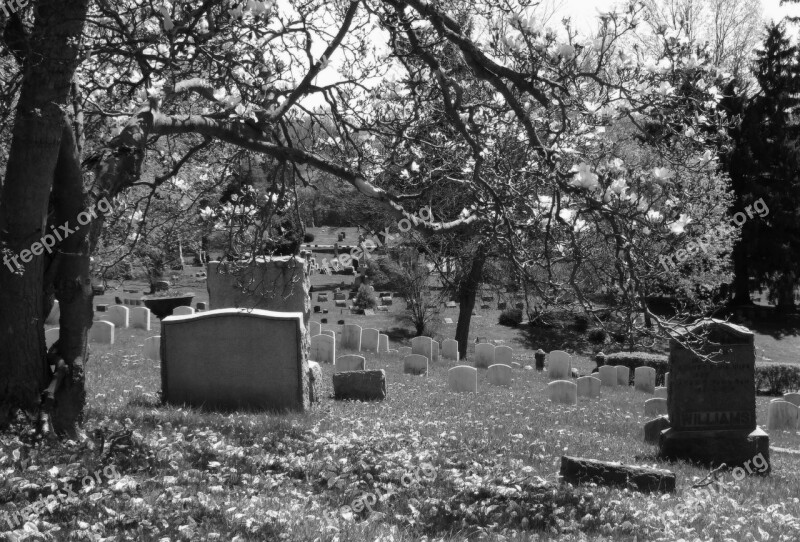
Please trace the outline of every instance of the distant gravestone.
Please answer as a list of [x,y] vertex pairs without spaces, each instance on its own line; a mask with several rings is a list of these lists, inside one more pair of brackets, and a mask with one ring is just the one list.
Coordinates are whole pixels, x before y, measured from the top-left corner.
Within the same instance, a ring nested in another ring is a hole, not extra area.
[[477,393],[477,369],[473,367],[463,365],[454,367],[448,370],[448,390],[455,392],[466,392]]
[[313,308],[313,312],[316,314],[317,313],[321,313],[321,307],[319,305],[315,305]]
[[[668,407],[671,428],[662,433],[658,455],[667,459],[681,459],[715,465],[723,463],[730,467],[742,466],[760,454],[769,466],[769,436],[756,424],[755,379],[755,356],[754,335],[748,329],[718,320],[703,320],[689,327],[670,341]],[[705,338],[705,342],[696,345],[695,351],[708,358],[704,359],[686,347],[697,337]],[[765,473],[772,469],[768,466]]]
[[194,315],[195,311],[192,307],[188,306],[179,306],[174,309],[171,316],[179,316]]
[[669,419],[665,416],[661,416],[645,423],[644,428],[644,442],[651,444],[658,444],[660,438],[661,432],[670,427]]
[[589,376],[585,376],[577,379],[576,383],[577,385],[577,392],[579,397],[584,397],[595,398],[600,396],[601,380],[595,377]]
[[412,354],[418,354],[424,356],[428,359],[431,359],[433,350],[432,341],[431,337],[421,336],[417,336],[419,337],[414,337],[411,341]]
[[508,365],[495,363],[488,368],[487,376],[489,383],[498,386],[504,386],[508,387],[512,385],[512,367]]
[[60,316],[60,304],[58,300],[55,300],[51,310],[45,321],[45,325],[55,325],[59,324]]
[[103,320],[110,322],[118,329],[127,329],[129,326],[129,308],[122,305],[113,305],[108,307],[107,313],[103,316]]
[[444,318],[443,321],[443,323],[448,324],[452,324],[454,323],[452,319],[453,318]]
[[636,390],[651,394],[655,393],[656,370],[651,367],[643,367],[635,368],[634,375],[634,382]]
[[320,323],[312,321],[313,322],[309,322],[309,335],[312,337],[320,334],[321,332],[321,327]]
[[446,359],[458,361],[458,342],[453,339],[444,339],[442,347],[442,356]]
[[511,347],[505,346],[497,346],[495,349],[495,363],[499,364],[508,365],[510,366],[512,362],[512,357],[513,351]]
[[571,356],[566,352],[558,350],[554,350],[548,354],[548,378],[555,380],[562,380],[570,377],[571,371]]
[[618,385],[626,387],[630,385],[630,369],[626,366],[620,365],[615,366],[617,371],[617,375]]
[[332,330],[322,330],[321,333],[323,335],[327,335],[334,338],[334,340],[336,336],[336,332]]
[[46,348],[49,350],[54,343],[58,341],[60,332],[60,328],[52,328],[45,331],[45,338]]
[[138,329],[143,329],[150,332],[151,326],[151,311],[145,307],[135,307],[130,310],[130,322],[131,328]]
[[398,350],[398,354],[401,356],[406,356],[412,354],[412,348],[410,347],[399,347]]
[[347,306],[347,301],[345,300],[334,300],[335,307],[340,308],[346,308]]
[[324,293],[320,293],[319,295],[318,293],[317,300],[319,302],[329,302],[328,295]]
[[312,336],[310,340],[309,359],[321,363],[334,364],[336,359],[335,340],[333,336],[324,333]]
[[407,374],[427,376],[428,372],[428,358],[418,354],[410,354],[404,358],[403,362],[404,364],[404,373]]
[[334,370],[335,373],[350,371],[362,371],[366,370],[366,364],[364,356],[354,355],[346,355],[336,358]]
[[362,331],[362,327],[355,324],[344,324],[342,331],[342,348],[348,350],[361,351]]
[[388,335],[383,334],[379,334],[378,343],[378,353],[389,353],[390,350],[389,345],[389,339]]
[[378,345],[380,333],[379,330],[372,328],[366,328],[362,330],[361,337],[361,351],[370,352],[378,352]]
[[796,393],[792,392],[793,393],[785,393],[783,397],[783,400],[787,401],[795,405],[796,406],[800,407],[800,393]]
[[445,306],[447,307],[445,308],[456,308],[457,306],[456,302],[452,301],[448,301]]
[[598,369],[598,373],[603,387],[616,387],[618,384],[617,371],[614,366],[603,365]]
[[548,393],[550,401],[553,402],[562,404],[577,405],[577,386],[574,382],[562,380],[558,380],[548,383]]
[[475,346],[475,368],[487,368],[495,363],[495,346],[490,343],[482,343]]
[[432,344],[432,356],[431,361],[433,362],[437,362],[439,361],[440,353],[440,343],[437,341],[433,340],[431,344]]
[[208,310],[208,307],[206,302],[197,302],[196,305],[196,311],[203,311]]
[[652,398],[645,401],[645,416],[652,417],[664,415],[668,414],[667,404],[667,400],[659,398]]
[[668,372],[666,372],[664,378],[664,387],[668,387],[669,381],[669,377],[670,373]]
[[96,306],[96,310],[99,312],[107,312],[108,306],[110,305],[104,304],[99,304]]
[[160,361],[160,342],[161,336],[153,336],[145,339],[144,346],[144,358],[156,361]]
[[345,293],[343,292],[336,292],[338,293],[334,293],[334,301],[346,301],[347,297]]
[[114,324],[108,321],[102,321],[94,321],[93,324],[88,333],[88,340],[91,342],[96,342],[102,344],[114,344],[115,336],[115,328]]
[[797,431],[800,427],[800,407],[782,399],[774,399],[769,404],[767,430],[772,431]]
[[654,389],[654,393],[657,398],[660,398],[667,399],[668,391],[669,390],[665,387],[657,387]]
[[373,316],[375,315],[375,311],[372,309],[364,309],[364,311],[363,311],[365,316]]
[[161,346],[162,358],[162,393],[165,401],[171,404],[186,404],[218,409],[233,409],[306,410],[310,405],[310,395],[307,358],[306,336],[302,312],[279,312],[256,309],[227,308],[207,311],[193,315],[171,316],[162,320]]

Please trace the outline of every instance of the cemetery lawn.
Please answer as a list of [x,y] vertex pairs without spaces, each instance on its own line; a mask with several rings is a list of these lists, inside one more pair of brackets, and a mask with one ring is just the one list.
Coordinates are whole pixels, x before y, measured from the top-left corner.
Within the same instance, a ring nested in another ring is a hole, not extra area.
[[[159,405],[159,364],[142,358],[142,343],[152,333],[127,329],[113,347],[95,346],[88,368],[87,440],[30,447],[28,434],[0,436],[0,505],[4,512],[20,509],[43,495],[65,493],[68,483],[77,494],[36,512],[25,529],[42,531],[45,540],[295,540],[299,541],[446,540],[640,540],[797,541],[800,537],[800,455],[772,452],[773,475],[735,480],[729,472],[721,473],[707,491],[691,487],[709,472],[684,463],[662,464],[654,458],[655,447],[642,443],[645,395],[632,389],[603,389],[601,399],[582,399],[577,407],[550,404],[545,393],[546,376],[533,370],[515,370],[511,389],[491,387],[481,369],[477,395],[445,392],[446,371],[454,362],[435,363],[428,377],[404,375],[398,357],[367,355],[368,368],[382,368],[387,372],[388,398],[382,403],[336,402],[330,399],[332,366],[323,365],[324,399],[307,414],[209,413]],[[557,474],[562,454],[670,468],[678,477],[678,491],[670,496],[603,487],[558,485]],[[122,477],[82,486],[85,475],[112,465]],[[800,434],[773,433],[771,446],[800,450]],[[515,348],[514,361],[533,365],[533,352]],[[758,397],[758,420],[764,425],[768,398]],[[578,358],[579,371],[588,374],[595,365],[586,358]]]

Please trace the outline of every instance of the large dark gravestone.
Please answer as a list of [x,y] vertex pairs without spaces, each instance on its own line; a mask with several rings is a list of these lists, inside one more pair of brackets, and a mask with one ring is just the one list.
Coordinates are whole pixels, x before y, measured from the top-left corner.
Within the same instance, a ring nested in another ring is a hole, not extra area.
[[726,464],[730,468],[744,465],[760,454],[769,462],[769,438],[756,424],[754,335],[748,329],[718,320],[704,320],[690,327],[670,342],[670,375],[667,396],[670,429],[662,433],[660,439],[660,456],[669,459],[682,459],[710,465]]

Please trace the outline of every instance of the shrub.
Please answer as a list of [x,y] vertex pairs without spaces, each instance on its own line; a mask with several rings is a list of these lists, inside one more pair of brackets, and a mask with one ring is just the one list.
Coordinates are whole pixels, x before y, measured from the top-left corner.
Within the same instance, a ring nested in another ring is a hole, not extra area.
[[756,366],[755,371],[755,379],[756,391],[761,390],[770,395],[780,395],[791,391],[800,390],[800,366],[795,365],[771,363]]
[[374,309],[378,304],[377,296],[371,288],[367,284],[362,284],[359,288],[353,303],[355,307],[363,310],[366,309]]
[[303,241],[305,243],[309,243],[313,242],[315,238],[314,234],[309,232],[305,232],[304,234]]
[[523,318],[522,309],[512,308],[511,309],[507,309],[502,312],[499,317],[498,323],[505,326],[514,327],[519,326],[522,322]]
[[667,355],[642,352],[619,352],[606,355],[605,360],[605,365],[620,365],[629,367],[631,379],[633,379],[636,368],[645,366],[654,368],[656,371],[656,381],[657,385],[663,386],[665,373],[669,371],[669,359]]
[[584,333],[588,330],[589,326],[589,319],[587,315],[583,314],[578,314],[574,316],[573,327],[574,330],[579,333]]
[[595,344],[604,344],[608,337],[608,333],[602,328],[593,328],[588,331],[587,335],[587,339],[590,343]]

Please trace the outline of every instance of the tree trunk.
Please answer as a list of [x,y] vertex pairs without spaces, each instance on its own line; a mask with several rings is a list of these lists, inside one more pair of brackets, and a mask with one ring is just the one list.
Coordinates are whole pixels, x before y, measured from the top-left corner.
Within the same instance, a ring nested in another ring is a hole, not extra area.
[[748,254],[743,241],[739,240],[736,244],[733,251],[734,274],[733,289],[733,296],[732,305],[746,305],[751,304],[749,276]]
[[475,305],[476,295],[482,280],[483,270],[486,259],[485,251],[481,245],[472,259],[469,272],[460,283],[458,295],[459,301],[459,316],[457,324],[455,339],[458,343],[459,359],[465,359],[467,355],[471,317]]
[[777,285],[777,305],[776,307],[779,312],[793,312],[795,308],[794,295],[794,290],[796,283],[794,272],[789,271],[782,274]]
[[[19,407],[28,410],[38,410],[41,395],[50,377],[45,351],[43,328],[44,291],[43,287],[45,258],[40,245],[35,245],[45,233],[50,192],[59,151],[64,120],[61,107],[67,103],[87,8],[87,0],[43,0],[38,3],[28,56],[23,61],[24,74],[0,205],[0,246],[4,254],[4,264],[0,269],[0,426],[13,408]],[[31,261],[22,262],[22,255]],[[14,259],[19,257],[18,269]]]

